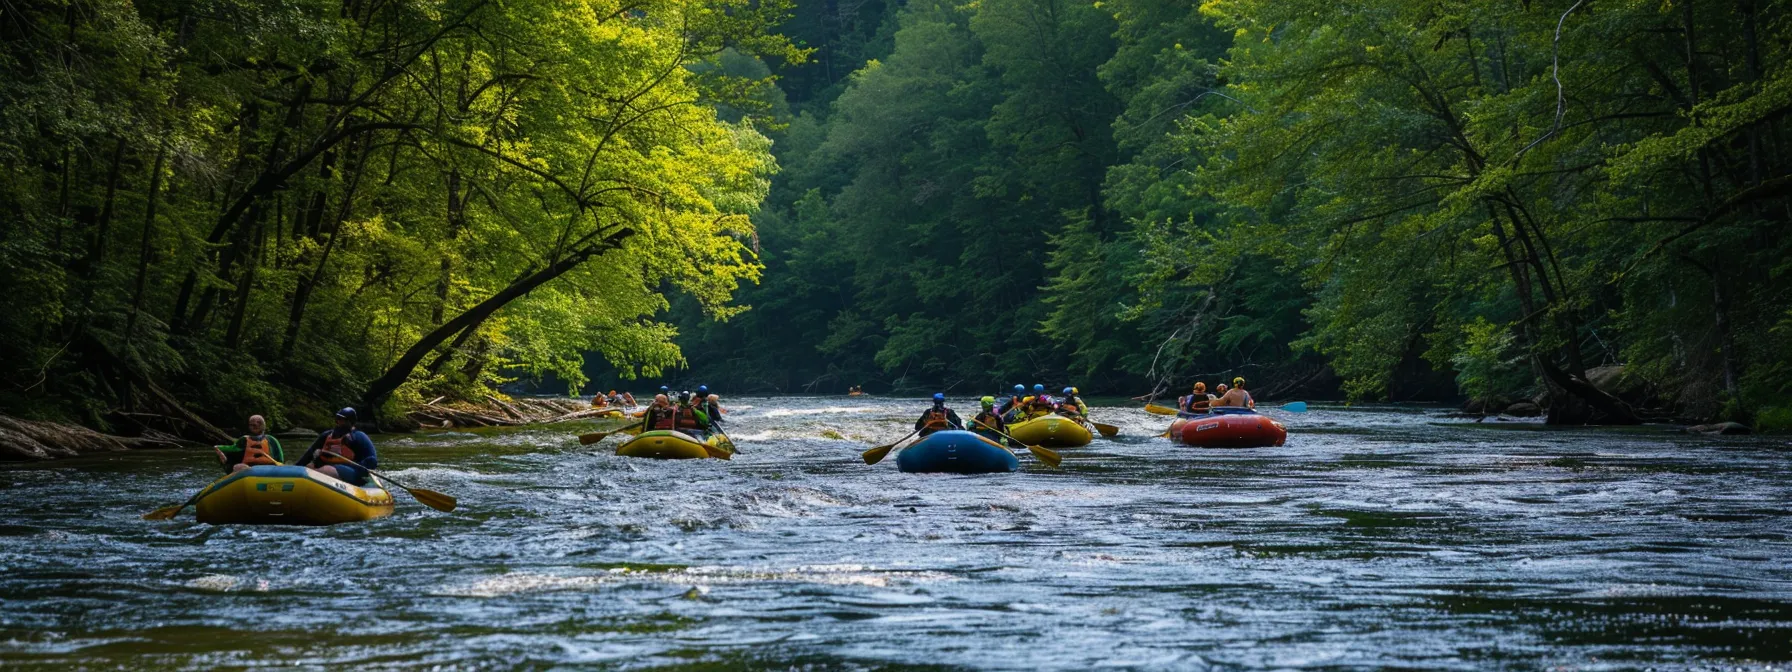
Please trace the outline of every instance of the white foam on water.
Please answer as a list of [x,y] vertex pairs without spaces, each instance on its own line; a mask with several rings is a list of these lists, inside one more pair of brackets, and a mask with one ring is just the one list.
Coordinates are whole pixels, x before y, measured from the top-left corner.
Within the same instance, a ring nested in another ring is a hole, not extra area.
[[445,595],[471,597],[498,597],[523,593],[585,589],[625,582],[651,582],[693,587],[704,593],[712,586],[778,582],[788,582],[835,586],[860,586],[885,589],[895,583],[940,582],[952,580],[951,576],[941,572],[890,572],[874,570],[861,565],[815,565],[795,567],[783,570],[709,566],[661,571],[633,571],[619,567],[599,575],[554,575],[525,572],[515,572],[487,578],[469,585],[442,591]]
[[825,407],[813,409],[780,409],[767,412],[764,417],[783,417],[800,415],[823,414],[840,414],[867,413],[877,411],[875,407],[855,406],[853,407]]

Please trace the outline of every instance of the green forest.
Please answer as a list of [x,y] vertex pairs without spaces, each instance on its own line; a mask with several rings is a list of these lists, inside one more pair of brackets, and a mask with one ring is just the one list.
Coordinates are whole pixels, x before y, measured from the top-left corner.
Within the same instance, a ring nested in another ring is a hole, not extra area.
[[[0,5],[0,411],[128,433],[148,415],[226,419],[260,411],[273,423],[314,421],[342,403],[392,412],[437,396],[476,398],[511,380],[555,380],[573,390],[695,379],[728,393],[991,392],[1020,381],[1079,385],[1084,393],[1176,395],[1194,381],[1246,376],[1260,397],[1466,401],[1481,408],[1538,398],[1554,423],[1619,423],[1692,418],[1792,427],[1792,15],[1785,0],[1723,2],[1172,0],[911,0],[284,0],[29,0]],[[1596,374],[1622,366],[1622,386]]]

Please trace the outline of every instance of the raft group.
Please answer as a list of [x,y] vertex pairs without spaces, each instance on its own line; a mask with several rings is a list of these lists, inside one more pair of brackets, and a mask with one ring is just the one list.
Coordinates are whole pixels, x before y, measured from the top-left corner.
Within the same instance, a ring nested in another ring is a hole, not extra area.
[[[279,440],[266,434],[261,416],[250,416],[249,433],[231,445],[215,447],[225,474],[179,505],[160,508],[143,517],[154,520],[170,519],[189,506],[195,506],[197,520],[212,524],[287,524],[320,525],[367,520],[392,514],[395,502],[388,485],[400,488],[428,507],[450,512],[458,505],[452,496],[399,483],[379,471],[378,455],[371,439],[356,427],[357,415],[352,407],[336,413],[336,426],[320,435],[296,461],[287,465]],[[1040,383],[1030,388],[1018,384],[1005,397],[983,396],[979,411],[966,421],[947,405],[944,393],[933,393],[931,405],[920,414],[908,436],[863,452],[864,462],[874,465],[898,450],[897,465],[901,472],[977,474],[1016,471],[1020,463],[1012,449],[1024,448],[1037,460],[1056,469],[1062,459],[1055,449],[1088,446],[1097,435],[1111,439],[1119,434],[1118,427],[1090,420],[1088,407],[1075,387],[1064,387],[1056,398]],[[580,444],[594,444],[616,434],[630,435],[615,451],[620,456],[659,459],[731,459],[739,451],[725,431],[725,410],[707,386],[679,393],[664,385],[649,404],[638,407],[632,394],[612,391],[592,399],[598,417],[637,419],[620,429],[580,435]],[[1146,403],[1147,412],[1176,417],[1163,437],[1182,445],[1219,448],[1283,446],[1288,432],[1283,424],[1258,413],[1241,377],[1210,395],[1200,382],[1172,408]],[[1306,409],[1303,401],[1282,406],[1297,413]],[[864,394],[856,385],[849,394]]]

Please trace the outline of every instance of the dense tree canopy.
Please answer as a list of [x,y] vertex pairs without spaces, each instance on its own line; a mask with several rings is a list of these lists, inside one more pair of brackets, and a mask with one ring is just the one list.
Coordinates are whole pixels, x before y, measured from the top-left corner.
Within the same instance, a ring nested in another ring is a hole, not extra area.
[[[945,388],[967,393],[1038,380],[1134,394],[1245,374],[1260,394],[1341,394],[1353,399],[1546,399],[1556,420],[1626,422],[1672,414],[1792,423],[1792,175],[1785,124],[1792,102],[1792,19],[1783,0],[1723,2],[1175,0],[816,1],[660,0],[632,3],[470,0],[241,3],[227,0],[51,1],[8,6],[0,16],[0,186],[4,405],[40,415],[87,413],[93,423],[120,423],[139,404],[182,405],[209,413],[482,392],[504,377],[694,378],[741,392]],[[1599,376],[1623,364],[1626,392]]]
[[738,283],[758,277],[749,218],[765,195],[775,163],[752,118],[722,122],[716,104],[758,111],[755,96],[770,80],[750,81],[701,66],[728,53],[762,53],[795,62],[803,56],[770,30],[787,8],[776,2],[653,0],[638,2],[516,0],[235,2],[231,0],[55,1],[8,5],[0,15],[0,211],[0,266],[7,274],[0,348],[6,407],[45,414],[84,409],[95,424],[121,424],[141,405],[197,408],[221,416],[418,396],[481,389],[501,370],[578,379],[582,352],[595,351],[629,371],[651,374],[683,362],[669,325],[652,319],[670,288],[719,317]]
[[1244,373],[1269,391],[1336,389],[1350,397],[1517,399],[1546,391],[1558,419],[1634,421],[1642,411],[1591,384],[1589,370],[1615,364],[1672,402],[1652,412],[1744,416],[1785,406],[1792,358],[1785,117],[1792,31],[1784,2],[1595,3],[1210,1],[1200,6],[1158,0],[994,0],[966,5],[911,2],[879,28],[807,36],[868,57],[857,71],[830,82],[801,67],[785,82],[799,112],[775,147],[785,167],[758,219],[768,277],[741,297],[753,310],[724,325],[680,319],[697,376],[760,389],[836,389],[855,382],[984,390],[1017,381],[1066,380],[1131,392]]

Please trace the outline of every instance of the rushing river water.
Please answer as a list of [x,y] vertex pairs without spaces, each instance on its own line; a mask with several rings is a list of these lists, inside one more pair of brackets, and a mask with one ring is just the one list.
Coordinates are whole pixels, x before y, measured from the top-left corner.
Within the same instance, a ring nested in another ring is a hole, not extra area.
[[40,465],[0,466],[0,668],[200,668],[277,665],[463,669],[576,667],[658,669],[1246,668],[1571,669],[1785,669],[1792,651],[1792,454],[1785,439],[1688,437],[1659,429],[1550,431],[1533,424],[1459,422],[1411,409],[1326,410],[1278,415],[1292,431],[1286,448],[1224,451],[1175,448],[1156,436],[1168,422],[1133,408],[1096,408],[1095,418],[1122,426],[1122,437],[1066,451],[1062,470],[1049,470],[1023,454],[1020,473],[976,476],[902,475],[892,459],[867,467],[859,451],[902,435],[924,402],[886,399],[731,399],[736,460],[658,461],[615,457],[615,440],[584,448],[573,437],[593,424],[378,437],[386,470],[407,483],[459,496],[459,511],[440,514],[401,496],[397,514],[379,521],[322,528],[226,527],[138,519],[156,505],[182,501],[216,473],[211,451],[129,453]]

